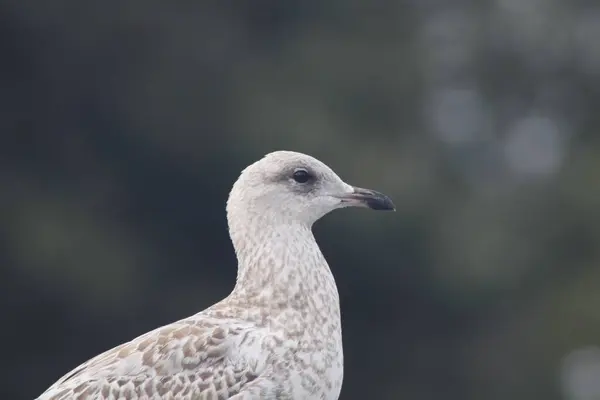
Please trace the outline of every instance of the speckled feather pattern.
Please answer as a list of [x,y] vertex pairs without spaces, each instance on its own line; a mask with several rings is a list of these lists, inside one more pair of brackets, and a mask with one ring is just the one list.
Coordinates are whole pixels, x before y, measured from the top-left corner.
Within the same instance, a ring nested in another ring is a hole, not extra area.
[[[312,223],[335,207],[321,204],[313,214],[309,214],[310,200],[297,200],[298,195],[310,199],[311,194],[281,188],[289,183],[277,181],[277,172],[298,164],[309,166],[331,187],[348,188],[326,165],[309,156],[290,152],[275,152],[247,168],[234,185],[227,204],[227,214],[230,233],[238,259],[238,275],[235,288],[228,297],[198,314],[156,329],[97,356],[65,375],[40,396],[38,400],[126,400],[159,399],[186,400],[314,399],[333,400],[338,398],[343,380],[343,357],[339,298],[334,278],[311,232]],[[271,191],[264,195],[262,185],[272,185]]]

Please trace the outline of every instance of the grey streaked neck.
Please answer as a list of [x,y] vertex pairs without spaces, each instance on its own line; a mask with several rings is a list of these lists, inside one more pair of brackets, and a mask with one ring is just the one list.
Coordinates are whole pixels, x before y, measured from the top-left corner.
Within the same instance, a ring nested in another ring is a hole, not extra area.
[[255,217],[250,221],[238,218],[230,223],[231,238],[238,258],[238,273],[235,287],[230,297],[252,303],[256,306],[277,309],[293,308],[298,309],[319,309],[326,300],[339,315],[339,299],[334,279],[329,267],[316,242],[310,227],[296,223],[273,223],[273,219],[264,214]]

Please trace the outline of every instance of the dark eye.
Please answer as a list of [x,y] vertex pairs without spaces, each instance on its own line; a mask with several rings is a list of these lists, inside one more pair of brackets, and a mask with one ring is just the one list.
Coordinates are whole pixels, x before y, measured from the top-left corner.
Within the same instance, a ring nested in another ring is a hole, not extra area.
[[307,170],[299,168],[294,171],[293,175],[293,179],[297,182],[302,184],[307,182],[311,179],[311,175],[310,174]]

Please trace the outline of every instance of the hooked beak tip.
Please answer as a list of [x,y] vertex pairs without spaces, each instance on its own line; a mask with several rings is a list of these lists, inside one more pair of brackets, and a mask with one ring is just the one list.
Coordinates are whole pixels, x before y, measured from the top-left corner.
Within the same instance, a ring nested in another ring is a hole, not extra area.
[[375,210],[396,211],[394,203],[387,195],[373,190],[356,187],[353,187],[353,192],[341,197],[342,202],[353,203],[353,205],[366,207]]

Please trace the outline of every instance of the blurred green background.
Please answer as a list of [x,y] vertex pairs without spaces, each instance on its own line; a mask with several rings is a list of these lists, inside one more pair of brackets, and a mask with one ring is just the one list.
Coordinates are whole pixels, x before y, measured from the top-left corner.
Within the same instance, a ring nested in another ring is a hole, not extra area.
[[94,355],[153,328],[199,311],[230,293],[237,267],[227,232],[224,207],[228,191],[240,170],[269,151],[284,149],[305,152],[325,161],[347,181],[392,195],[399,210],[394,215],[342,210],[320,221],[314,231],[337,279],[342,303],[346,373],[341,399],[471,399],[600,399],[600,307],[600,134],[600,4],[587,1],[532,0],[446,1],[437,0],[371,1],[258,0],[250,2],[155,1],[5,0],[0,3],[0,160],[0,271],[3,398],[33,399],[63,374]]

